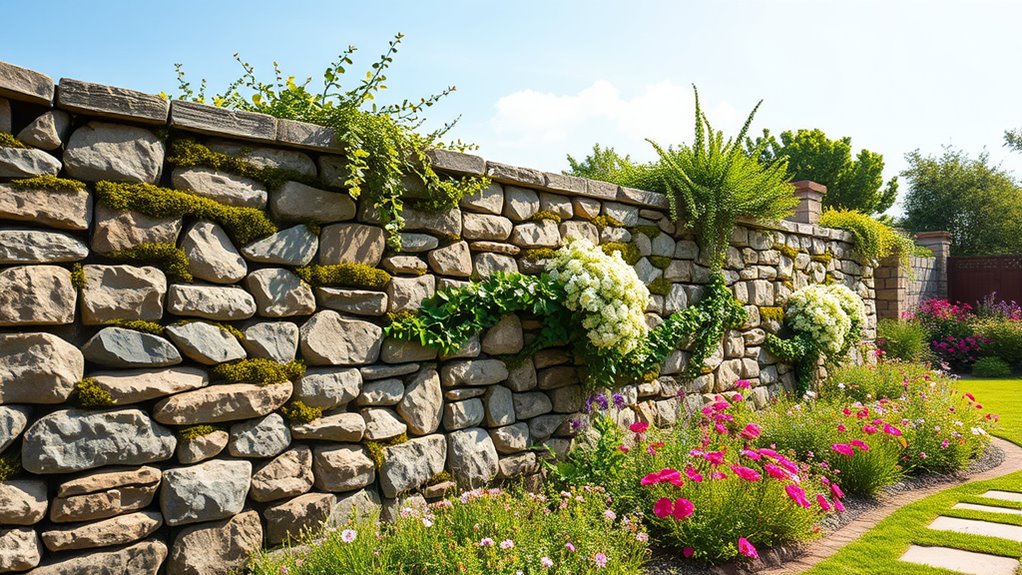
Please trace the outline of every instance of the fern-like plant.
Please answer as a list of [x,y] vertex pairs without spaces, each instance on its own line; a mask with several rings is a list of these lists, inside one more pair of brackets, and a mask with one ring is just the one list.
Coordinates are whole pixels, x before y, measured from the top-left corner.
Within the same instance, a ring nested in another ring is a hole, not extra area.
[[765,164],[759,160],[762,150],[746,151],[743,142],[761,102],[751,111],[737,137],[725,140],[723,132],[714,130],[701,108],[697,89],[693,86],[695,94],[695,139],[692,144],[666,148],[648,139],[660,156],[660,160],[646,177],[656,181],[669,198],[672,219],[678,223],[682,220],[695,231],[697,239],[711,269],[716,272],[722,268],[729,240],[738,219],[743,218],[765,221],[780,219],[789,215],[797,204],[793,187],[788,181],[786,160]]

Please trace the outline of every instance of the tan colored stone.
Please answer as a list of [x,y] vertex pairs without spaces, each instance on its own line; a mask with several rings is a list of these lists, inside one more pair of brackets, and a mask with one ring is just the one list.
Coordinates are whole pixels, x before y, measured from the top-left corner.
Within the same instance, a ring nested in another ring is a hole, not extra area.
[[126,265],[87,265],[83,267],[86,280],[85,286],[81,291],[81,303],[82,323],[86,325],[99,325],[115,320],[143,320],[156,321],[162,319],[164,299],[167,288],[166,276],[158,268],[149,266],[141,267]]
[[174,425],[190,425],[245,420],[263,416],[279,408],[290,398],[292,391],[292,383],[287,381],[280,383],[263,386],[245,383],[217,385],[183,393],[162,400],[154,406],[153,417],[157,422]]
[[366,423],[362,416],[356,413],[339,413],[324,416],[308,423],[291,426],[291,431],[293,438],[301,440],[320,440],[340,442],[357,442],[361,440],[366,430]]
[[91,244],[92,250],[101,254],[105,254],[134,247],[144,243],[167,243],[176,244],[182,225],[182,218],[155,218],[138,212],[113,210],[100,203],[95,208],[95,224]]
[[83,231],[88,229],[93,215],[91,196],[89,192],[53,191],[41,188],[16,188],[8,184],[0,184],[0,219],[35,223],[59,229]]
[[84,371],[84,357],[77,347],[52,334],[41,333],[0,334],[0,403],[35,403],[54,404],[66,401],[76,382],[82,378]]
[[317,447],[314,450],[313,468],[315,476],[315,486],[319,489],[330,492],[343,492],[354,491],[371,484],[375,481],[376,475],[375,464],[364,447],[356,444],[341,444]]
[[30,575],[124,575],[156,575],[167,556],[167,547],[163,542],[156,540],[148,540],[130,546],[107,551],[78,555],[65,559],[59,557],[55,562],[50,562],[33,570]]
[[204,167],[191,167],[189,168],[176,168],[172,173],[172,183],[175,189],[188,190],[200,196],[206,197],[227,205],[238,207],[251,207],[259,209],[265,208],[268,196],[264,185],[258,181]]
[[321,230],[319,259],[321,264],[356,263],[362,263],[372,266],[378,265],[382,257],[385,246],[385,233],[382,228],[361,224],[345,223],[326,226]]
[[78,128],[72,133],[63,156],[66,171],[70,177],[88,181],[111,181],[157,183],[162,171],[165,149],[165,144],[150,131],[139,127],[92,121]]
[[247,511],[227,519],[185,527],[179,532],[171,550],[167,565],[167,575],[229,575],[242,571],[262,545],[263,531],[257,511]]
[[429,252],[428,258],[431,267],[436,274],[455,277],[470,277],[472,270],[472,261],[468,243],[461,241]]
[[192,464],[202,462],[217,456],[226,448],[230,440],[230,436],[226,431],[216,430],[210,433],[196,437],[185,439],[179,439],[176,453],[178,461],[183,464]]
[[102,519],[145,508],[151,503],[161,482],[162,472],[154,467],[144,466],[133,469],[113,469],[94,472],[66,482],[60,486],[50,508],[50,519],[54,522],[75,522]]
[[209,382],[208,376],[204,370],[186,367],[172,367],[172,368],[153,370],[122,370],[90,373],[89,377],[95,380],[95,383],[107,391],[118,405],[128,405],[205,387]]
[[288,181],[279,190],[272,193],[270,207],[275,217],[285,221],[294,221],[318,223],[330,223],[353,219],[356,213],[355,203],[347,193],[330,191],[319,189],[298,182]]
[[73,323],[77,294],[77,290],[72,286],[71,273],[66,269],[58,266],[40,265],[11,267],[0,271],[0,326],[61,325]]
[[155,511],[145,511],[118,516],[88,524],[51,529],[42,533],[42,540],[47,549],[54,552],[128,544],[146,537],[158,529],[163,523],[161,515]]
[[463,230],[463,237],[468,240],[486,240],[505,241],[510,237],[513,227],[511,220],[505,217],[493,215],[465,213],[464,215]]
[[258,502],[267,502],[300,495],[307,492],[312,488],[314,480],[312,451],[307,445],[297,445],[283,453],[261,467],[253,474],[249,497]]
[[0,529],[0,573],[6,573],[14,571],[25,571],[38,565],[41,560],[43,549],[39,539],[35,531],[27,528],[19,528],[15,529]]
[[266,521],[266,541],[269,546],[277,545],[306,533],[317,533],[322,530],[324,522],[329,518],[334,507],[337,503],[337,498],[334,494],[322,493],[308,493],[278,504],[264,510],[263,514]]
[[0,525],[34,525],[45,517],[47,506],[47,487],[43,481],[33,480],[11,480],[0,483]]
[[185,234],[180,247],[188,258],[190,272],[195,278],[219,284],[229,284],[239,282],[247,273],[247,264],[226,233],[218,224],[200,221],[193,224]]
[[358,365],[374,363],[379,357],[384,334],[380,327],[369,322],[347,318],[328,310],[318,312],[300,328],[301,340],[300,345],[303,358],[311,365]]

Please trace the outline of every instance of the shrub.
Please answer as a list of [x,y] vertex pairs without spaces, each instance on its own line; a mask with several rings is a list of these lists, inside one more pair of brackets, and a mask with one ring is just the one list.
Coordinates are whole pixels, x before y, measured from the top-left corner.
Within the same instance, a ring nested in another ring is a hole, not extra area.
[[1012,367],[1022,365],[1022,321],[990,318],[976,321],[974,325],[975,331],[987,340],[981,347],[981,354],[984,356],[998,358]]
[[323,414],[322,408],[316,407],[311,407],[299,400],[294,400],[279,409],[282,416],[292,425],[297,425],[306,424],[321,418]]
[[136,211],[154,217],[161,218],[191,216],[200,219],[210,220],[219,224],[238,242],[245,244],[277,232],[277,227],[262,210],[254,208],[228,206],[207,198],[182,191],[158,187],[150,184],[140,183],[135,184],[101,181],[96,184],[96,200],[112,209]]
[[976,310],[976,315],[982,318],[986,318],[1010,320],[1014,320],[1018,321],[1022,320],[1022,307],[1014,301],[1008,302],[997,297],[997,292],[992,292],[983,298],[978,304]]
[[938,358],[951,369],[958,371],[966,369],[977,360],[983,347],[988,341],[981,336],[970,336],[959,338],[948,336],[942,339],[931,341],[931,348]]
[[326,286],[378,289],[384,288],[391,280],[391,275],[382,270],[360,263],[342,263],[327,265],[314,265],[297,268],[294,272],[305,282],[315,287]]
[[117,404],[107,389],[99,385],[94,378],[84,378],[75,384],[73,392],[78,405],[84,408],[100,408],[109,407]]
[[247,383],[259,385],[268,385],[301,378],[305,372],[305,365],[300,361],[292,361],[285,363],[279,363],[273,360],[265,358],[250,358],[217,365],[210,370],[211,375],[228,383]]
[[950,336],[956,339],[961,339],[973,335],[974,331],[971,323],[974,318],[972,307],[968,304],[957,303],[953,304],[945,299],[930,299],[921,302],[918,310],[913,317],[921,323],[930,332],[931,340],[943,340]]
[[[461,497],[432,504],[424,509],[410,508],[403,510],[393,522],[384,525],[374,517],[356,519],[330,531],[322,541],[310,541],[309,548],[297,547],[256,557],[250,567],[252,575],[311,575],[341,573],[348,575],[406,574],[453,575],[515,575],[519,573],[569,575],[639,575],[648,556],[646,536],[637,517],[608,514],[607,495],[597,488],[576,489],[551,499],[522,491],[478,490],[465,493]],[[318,534],[309,534],[308,539],[315,539]]]
[[191,282],[193,278],[189,268],[189,260],[184,250],[171,243],[159,243],[145,242],[126,249],[112,252],[106,255],[111,259],[122,260],[145,265],[152,265],[160,269],[172,278],[185,282]]
[[43,175],[34,177],[15,180],[7,183],[8,186],[20,189],[44,189],[52,191],[79,192],[86,190],[86,184],[80,181],[71,179],[61,178],[51,175]]
[[879,320],[877,327],[877,346],[883,353],[884,358],[912,362],[923,361],[929,354],[929,332],[918,320],[898,320],[886,318]]
[[1010,376],[1012,372],[1011,366],[1003,360],[997,357],[984,357],[977,360],[972,367],[972,374],[978,377],[987,378],[1002,378]]
[[895,400],[901,398],[907,393],[909,381],[936,376],[927,366],[917,363],[894,361],[884,362],[875,366],[865,365],[846,365],[832,370],[828,379],[821,387],[821,395],[847,397],[860,402],[866,402],[883,399]]
[[913,244],[911,240],[884,223],[877,220],[870,216],[854,210],[835,209],[829,208],[822,214],[819,222],[821,226],[845,230],[853,235],[855,242],[855,250],[863,260],[877,260],[885,258],[891,255],[898,255],[901,262],[902,267],[907,267]]

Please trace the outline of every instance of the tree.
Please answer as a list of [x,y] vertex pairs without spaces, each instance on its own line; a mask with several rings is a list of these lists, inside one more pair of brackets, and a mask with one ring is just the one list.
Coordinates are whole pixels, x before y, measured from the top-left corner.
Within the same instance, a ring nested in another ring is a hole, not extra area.
[[884,165],[883,155],[863,149],[853,158],[850,136],[833,141],[820,129],[801,129],[796,132],[786,131],[781,133],[780,142],[766,129],[763,136],[747,143],[750,153],[759,143],[766,142],[760,159],[767,163],[787,158],[789,173],[792,180],[812,180],[827,186],[828,191],[823,200],[825,207],[852,209],[868,214],[882,213],[892,206],[897,196],[898,183],[896,177],[891,179],[885,187],[882,174]]
[[1006,130],[1004,135],[1005,145],[1015,151],[1022,152],[1022,128],[1014,130]]
[[909,189],[904,201],[905,215],[902,226],[910,232],[933,231],[950,231],[952,238],[952,255],[993,255],[1022,253],[1022,188],[1009,174],[999,167],[990,165],[988,155],[984,152],[974,159],[964,152],[947,147],[941,156],[924,156],[917,150],[905,155],[909,166],[902,174],[909,182]]

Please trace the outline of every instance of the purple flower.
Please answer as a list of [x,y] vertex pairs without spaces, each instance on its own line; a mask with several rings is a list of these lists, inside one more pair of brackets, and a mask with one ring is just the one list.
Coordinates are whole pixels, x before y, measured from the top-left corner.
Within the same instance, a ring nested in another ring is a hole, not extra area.
[[614,393],[612,397],[613,403],[616,408],[620,410],[625,408],[626,401],[623,395],[619,393]]
[[570,424],[572,432],[577,432],[585,427],[585,422],[578,418],[571,420]]

